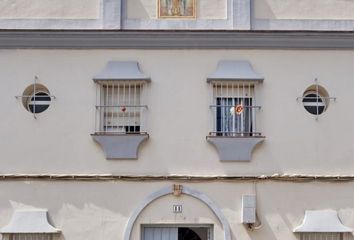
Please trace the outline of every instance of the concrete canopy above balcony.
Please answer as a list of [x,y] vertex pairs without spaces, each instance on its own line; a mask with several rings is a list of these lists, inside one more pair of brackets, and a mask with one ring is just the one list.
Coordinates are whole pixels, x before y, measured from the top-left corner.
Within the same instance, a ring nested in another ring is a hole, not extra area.
[[248,61],[240,60],[223,60],[219,61],[216,69],[213,73],[208,76],[207,81],[207,82],[218,81],[249,81],[262,82],[264,79],[264,77],[254,71],[251,65]]
[[318,210],[314,211],[305,211],[305,216],[302,224],[294,229],[294,232],[339,232],[352,232],[352,229],[345,226],[341,223],[339,219],[336,211],[332,210]]
[[137,61],[109,61],[106,66],[100,73],[95,76],[94,76],[93,80],[96,82],[103,81],[144,81],[149,82],[151,81],[150,77],[141,72],[139,65]]
[[49,224],[47,217],[47,210],[43,209],[33,209],[29,210],[16,210],[13,214],[9,224],[1,229],[0,228],[0,233],[4,234],[17,233],[60,233],[62,230],[55,228]]

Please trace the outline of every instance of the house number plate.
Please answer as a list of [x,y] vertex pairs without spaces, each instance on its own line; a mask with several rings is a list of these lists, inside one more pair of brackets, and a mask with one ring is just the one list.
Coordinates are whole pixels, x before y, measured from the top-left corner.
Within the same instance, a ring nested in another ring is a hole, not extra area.
[[173,205],[173,212],[176,213],[182,213],[182,205]]

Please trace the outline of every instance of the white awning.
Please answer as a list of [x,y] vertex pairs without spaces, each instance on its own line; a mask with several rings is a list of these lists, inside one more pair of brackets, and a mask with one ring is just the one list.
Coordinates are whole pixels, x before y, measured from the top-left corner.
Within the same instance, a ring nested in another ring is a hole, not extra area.
[[102,71],[93,78],[94,82],[101,81],[112,81],[110,80],[127,81],[135,80],[138,81],[140,80],[145,81],[150,81],[150,77],[141,72],[137,61],[110,61]]
[[4,234],[5,233],[58,233],[62,231],[54,227],[48,223],[47,214],[47,210],[41,209],[34,209],[32,210],[17,210],[14,212],[9,224],[1,229],[0,228],[0,233]]
[[305,216],[302,224],[294,229],[294,232],[348,232],[352,232],[352,229],[345,226],[341,223],[336,211],[332,210],[318,210],[316,211],[305,211]]
[[262,82],[265,78],[254,71],[251,65],[248,61],[232,60],[222,60],[218,63],[216,71],[209,75],[207,79],[207,82],[216,81],[253,81]]

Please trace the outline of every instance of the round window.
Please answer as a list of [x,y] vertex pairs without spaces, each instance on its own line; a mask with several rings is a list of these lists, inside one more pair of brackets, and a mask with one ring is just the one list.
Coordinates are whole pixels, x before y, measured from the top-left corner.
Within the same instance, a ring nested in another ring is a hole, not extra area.
[[322,87],[318,85],[313,85],[306,89],[303,95],[302,101],[305,109],[310,113],[314,115],[319,115],[326,111],[327,108],[329,103],[328,98],[328,94],[326,90]]
[[23,104],[27,111],[31,112],[32,113],[39,113],[43,112],[48,109],[49,106],[51,101],[51,97],[49,92],[47,88],[44,86],[40,84],[33,84],[29,86],[28,86],[23,93]]

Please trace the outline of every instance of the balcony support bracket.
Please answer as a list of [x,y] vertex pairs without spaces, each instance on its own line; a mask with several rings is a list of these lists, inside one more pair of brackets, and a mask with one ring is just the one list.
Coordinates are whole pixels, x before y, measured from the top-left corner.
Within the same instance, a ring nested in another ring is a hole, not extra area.
[[256,146],[258,144],[264,141],[265,137],[264,136],[250,137],[236,137],[214,136],[207,136],[207,141],[211,143],[216,149],[218,153],[220,161],[250,161],[252,152]]
[[106,159],[138,159],[138,149],[142,142],[143,142],[150,137],[147,133],[142,133],[140,134],[92,134],[93,139],[101,146],[106,156]]

